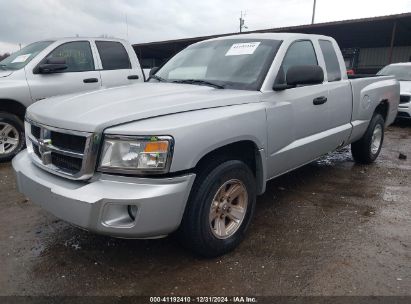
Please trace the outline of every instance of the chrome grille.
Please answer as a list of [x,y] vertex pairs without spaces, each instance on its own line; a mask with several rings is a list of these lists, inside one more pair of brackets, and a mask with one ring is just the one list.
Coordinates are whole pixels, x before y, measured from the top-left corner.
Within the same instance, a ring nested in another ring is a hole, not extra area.
[[411,98],[411,96],[403,95],[401,95],[400,98],[400,103],[406,103],[410,102]]
[[77,173],[81,170],[82,164],[82,159],[78,158],[51,152],[51,163],[59,168],[63,169],[68,172],[72,174],[76,174]]
[[96,163],[96,158],[98,150],[99,136],[91,133],[60,129],[44,125],[31,121],[26,120],[25,125],[27,147],[32,159],[35,164],[52,173],[72,179],[88,179],[93,175]]

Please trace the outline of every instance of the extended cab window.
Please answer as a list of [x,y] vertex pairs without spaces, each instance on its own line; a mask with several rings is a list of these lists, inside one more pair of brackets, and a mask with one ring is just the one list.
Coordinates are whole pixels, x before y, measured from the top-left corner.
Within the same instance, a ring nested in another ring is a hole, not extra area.
[[341,74],[340,67],[336,53],[331,41],[324,40],[320,40],[319,42],[324,58],[326,66],[328,79],[329,82],[341,80]]
[[293,43],[289,48],[284,58],[276,79],[275,84],[286,84],[286,74],[289,68],[293,66],[308,65],[318,65],[318,63],[315,51],[311,41],[307,40],[299,41]]
[[60,73],[90,71],[94,70],[94,61],[89,41],[76,41],[67,43],[61,45],[55,49],[48,55],[46,59],[53,58],[64,58],[66,62],[67,68]]
[[109,41],[96,41],[96,45],[101,59],[103,70],[131,69],[131,65],[128,54],[126,50],[123,45],[119,42]]

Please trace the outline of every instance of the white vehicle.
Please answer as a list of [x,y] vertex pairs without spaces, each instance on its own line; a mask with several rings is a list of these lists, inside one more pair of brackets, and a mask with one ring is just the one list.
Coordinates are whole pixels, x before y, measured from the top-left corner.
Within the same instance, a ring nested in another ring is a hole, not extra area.
[[117,86],[127,85],[144,81],[144,77],[137,57],[132,47],[127,41],[116,39],[90,38],[65,38],[65,39],[41,41],[33,43],[27,46],[0,62],[0,161],[9,160],[24,147],[24,127],[23,122],[26,108],[36,101],[53,96],[88,91]]
[[411,119],[411,62],[406,63],[401,63],[391,64],[385,67],[376,74],[379,75],[390,75],[395,77],[400,83],[400,103],[398,109],[398,117],[400,118]]

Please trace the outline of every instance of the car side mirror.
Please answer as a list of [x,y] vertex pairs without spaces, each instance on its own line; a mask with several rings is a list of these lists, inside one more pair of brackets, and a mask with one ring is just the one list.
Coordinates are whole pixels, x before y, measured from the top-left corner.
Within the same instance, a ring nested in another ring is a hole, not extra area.
[[299,66],[293,66],[289,68],[286,74],[286,84],[274,84],[273,88],[275,91],[286,90],[284,89],[294,88],[299,85],[312,85],[319,84],[323,83],[324,79],[324,74],[323,70],[320,66],[316,65],[303,65]]
[[67,64],[66,63],[66,59],[61,57],[56,57],[54,58],[48,58],[45,63],[39,65],[38,68],[38,73],[43,74],[49,74],[59,72],[64,70],[68,68]]
[[159,69],[159,67],[154,67],[150,70],[149,75],[150,77],[156,73]]

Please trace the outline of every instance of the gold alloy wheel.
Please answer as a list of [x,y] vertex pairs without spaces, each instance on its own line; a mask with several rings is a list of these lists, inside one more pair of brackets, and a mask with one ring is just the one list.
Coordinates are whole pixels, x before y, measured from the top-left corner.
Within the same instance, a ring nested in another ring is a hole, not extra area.
[[246,187],[240,180],[233,179],[226,182],[219,188],[212,201],[209,216],[209,222],[213,235],[219,239],[226,239],[232,236],[239,229],[246,214],[248,201],[248,195]]

